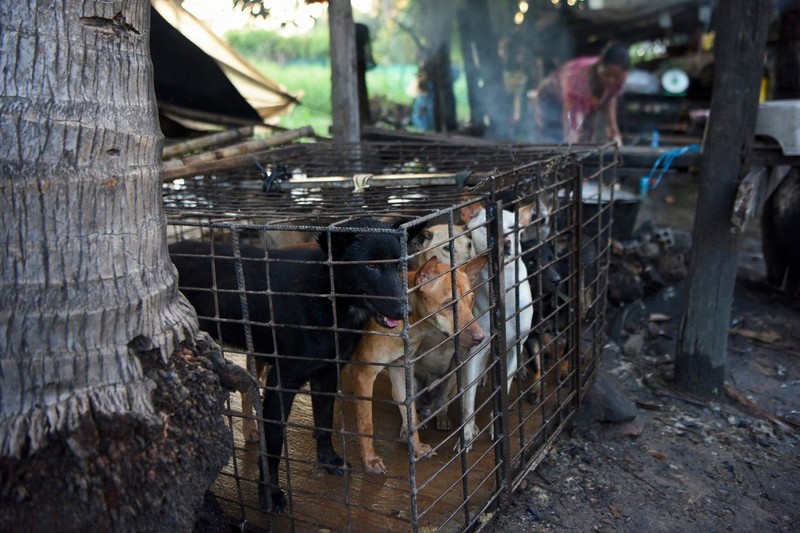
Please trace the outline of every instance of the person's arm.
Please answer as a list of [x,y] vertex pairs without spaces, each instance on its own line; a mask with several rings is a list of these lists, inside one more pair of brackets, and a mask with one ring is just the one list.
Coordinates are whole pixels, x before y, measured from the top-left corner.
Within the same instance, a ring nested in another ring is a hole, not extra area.
[[617,113],[618,97],[613,95],[606,103],[604,107],[604,112],[607,124],[607,131],[608,137],[612,139],[618,146],[622,147],[622,136],[618,124]]
[[586,116],[585,110],[580,103],[580,99],[570,91],[570,87],[566,87],[563,93],[562,118],[564,136],[566,143],[576,143],[580,141],[580,130],[583,122]]

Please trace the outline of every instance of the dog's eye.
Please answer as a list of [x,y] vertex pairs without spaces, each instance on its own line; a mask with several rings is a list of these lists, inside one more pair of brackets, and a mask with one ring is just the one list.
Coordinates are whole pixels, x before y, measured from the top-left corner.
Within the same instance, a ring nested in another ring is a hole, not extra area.
[[373,269],[378,269],[379,265],[376,263],[368,263],[367,266],[368,268]]
[[444,250],[448,252],[450,252],[451,248],[450,244],[448,244],[444,246]]

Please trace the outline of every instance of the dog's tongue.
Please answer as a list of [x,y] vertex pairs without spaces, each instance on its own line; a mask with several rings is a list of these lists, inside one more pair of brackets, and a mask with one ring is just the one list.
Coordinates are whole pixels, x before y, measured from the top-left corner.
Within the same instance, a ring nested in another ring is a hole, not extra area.
[[393,328],[399,324],[399,320],[394,320],[387,317],[384,317],[385,323],[388,328]]

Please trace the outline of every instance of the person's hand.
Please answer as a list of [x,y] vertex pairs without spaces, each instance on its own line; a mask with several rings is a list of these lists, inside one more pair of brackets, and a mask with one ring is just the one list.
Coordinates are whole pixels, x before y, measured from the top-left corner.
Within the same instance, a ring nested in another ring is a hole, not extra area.
[[567,144],[576,144],[580,142],[580,136],[579,131],[573,130],[569,130],[566,139]]
[[621,133],[615,128],[611,126],[606,126],[606,132],[607,138],[612,140],[616,145],[618,147],[622,147],[623,145]]

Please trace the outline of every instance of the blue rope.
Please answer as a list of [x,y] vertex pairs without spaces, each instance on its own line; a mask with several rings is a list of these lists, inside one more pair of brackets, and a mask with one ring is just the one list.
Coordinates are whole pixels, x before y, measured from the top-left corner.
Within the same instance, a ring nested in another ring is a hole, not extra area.
[[[656,188],[660,183],[665,173],[669,168],[675,159],[689,152],[701,152],[701,147],[697,144],[692,144],[666,151],[657,158],[649,174],[642,178],[642,185],[646,193],[647,189],[652,190]],[[650,186],[653,177],[660,165],[662,165],[661,171],[656,179],[654,184]]]

